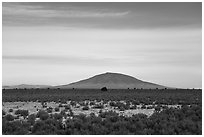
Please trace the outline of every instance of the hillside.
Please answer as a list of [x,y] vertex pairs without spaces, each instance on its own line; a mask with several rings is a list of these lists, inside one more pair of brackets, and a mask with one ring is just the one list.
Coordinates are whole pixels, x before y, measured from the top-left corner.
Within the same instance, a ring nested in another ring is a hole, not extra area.
[[161,89],[166,87],[156,84],[140,80],[131,76],[126,75],[118,73],[111,73],[107,72],[107,73],[100,74],[87,79],[72,83],[66,85],[58,86],[56,87],[59,88],[64,88],[64,89],[68,88],[72,88],[89,89],[99,89],[103,87],[107,87],[109,89],[125,89],[129,88],[132,89],[137,88],[150,89],[157,89],[155,88]]

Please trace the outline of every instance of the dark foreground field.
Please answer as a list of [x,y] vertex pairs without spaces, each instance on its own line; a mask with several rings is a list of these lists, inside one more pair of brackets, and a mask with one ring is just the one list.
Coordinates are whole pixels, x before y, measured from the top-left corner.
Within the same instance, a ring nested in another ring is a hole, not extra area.
[[100,135],[105,134],[179,134],[202,134],[202,90],[166,89],[159,90],[147,89],[149,90],[141,89],[111,90],[105,91],[95,90],[69,89],[71,90],[55,89],[10,89],[2,91],[3,108],[2,123],[2,130],[3,134],[82,134],[96,134]]
[[64,101],[71,100],[75,101],[88,100],[107,100],[105,101],[114,100],[133,100],[138,101],[141,103],[152,103],[155,101],[158,103],[179,104],[196,104],[201,103],[202,99],[202,92],[203,91],[194,89],[189,90],[183,89],[162,89],[158,90],[148,89],[135,89],[137,90],[131,89],[120,89],[118,90],[114,89],[106,91],[103,91],[95,89],[16,89],[10,89],[6,90],[3,90],[2,98],[3,102],[24,101]]

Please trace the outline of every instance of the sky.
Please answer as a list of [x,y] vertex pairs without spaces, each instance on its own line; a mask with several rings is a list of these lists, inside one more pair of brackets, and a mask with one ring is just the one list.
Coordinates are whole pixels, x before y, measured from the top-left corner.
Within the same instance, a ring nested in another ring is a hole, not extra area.
[[87,78],[99,74],[107,72],[115,72],[130,75],[141,80],[147,81],[170,87],[185,88],[202,88],[202,2],[190,3],[140,3],[136,2],[130,3],[122,2],[124,3],[104,3],[92,3],[88,2],[74,3],[69,2],[65,3],[60,2],[58,3],[26,3],[2,2],[2,85],[32,84],[49,85],[61,85],[66,84]]

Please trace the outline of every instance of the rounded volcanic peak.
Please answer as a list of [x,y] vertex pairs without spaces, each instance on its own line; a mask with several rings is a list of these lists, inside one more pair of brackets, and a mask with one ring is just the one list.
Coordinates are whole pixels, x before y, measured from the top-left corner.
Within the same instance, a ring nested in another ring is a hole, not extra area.
[[160,89],[165,87],[157,84],[156,84],[139,80],[139,79],[134,78],[134,77],[119,73],[114,73],[108,72],[102,74],[96,75],[87,79],[86,79],[66,85],[58,86],[61,88],[71,88],[88,89],[101,89],[102,87],[106,87],[109,89],[118,89],[137,88],[150,89],[148,88],[154,89],[158,88]]
[[142,81],[130,76],[123,74],[119,73],[115,73],[107,72],[106,73],[100,74],[90,78],[84,81],[82,81],[80,82],[92,83],[96,84],[101,83],[126,83],[128,84],[133,83],[138,83],[142,82]]

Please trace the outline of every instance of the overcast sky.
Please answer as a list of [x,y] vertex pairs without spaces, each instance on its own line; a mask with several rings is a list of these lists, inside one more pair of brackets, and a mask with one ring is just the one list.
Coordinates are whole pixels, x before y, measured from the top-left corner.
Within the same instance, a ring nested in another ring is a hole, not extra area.
[[201,88],[202,84],[202,29],[201,25],[202,17],[202,3],[3,3],[3,38],[2,55],[3,53],[2,77],[3,85],[32,84],[60,85],[70,83],[102,73],[109,72],[117,72],[133,76],[139,79],[171,87],[192,88]]

